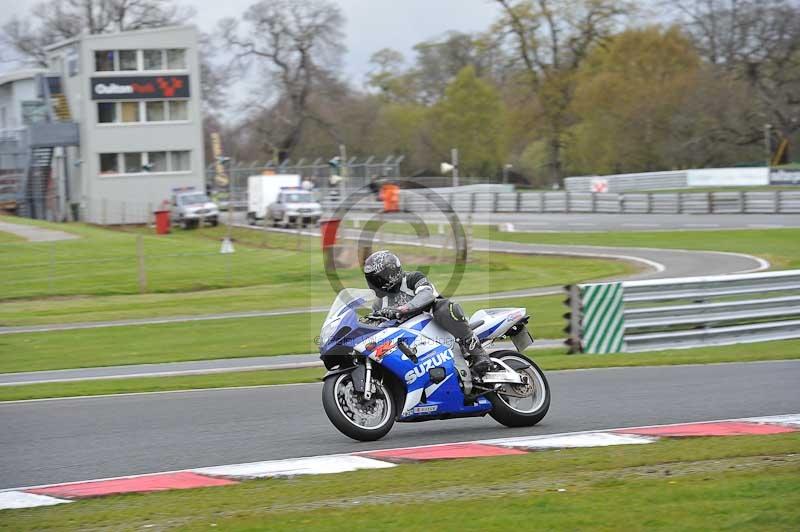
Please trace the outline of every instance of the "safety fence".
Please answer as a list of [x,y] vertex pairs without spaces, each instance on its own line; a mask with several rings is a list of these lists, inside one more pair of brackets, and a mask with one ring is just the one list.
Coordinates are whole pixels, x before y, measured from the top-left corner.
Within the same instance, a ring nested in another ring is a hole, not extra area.
[[569,285],[566,303],[571,309],[566,315],[568,340],[571,352],[602,353],[631,352],[800,338],[800,269],[760,273]]
[[[796,190],[708,192],[638,193],[527,192],[480,192],[468,193],[454,192],[441,195],[457,212],[506,213],[522,212],[535,213],[687,214],[749,214],[800,213],[800,189]],[[400,198],[400,209],[407,212],[427,212],[435,205],[430,193],[408,190],[402,190]]]

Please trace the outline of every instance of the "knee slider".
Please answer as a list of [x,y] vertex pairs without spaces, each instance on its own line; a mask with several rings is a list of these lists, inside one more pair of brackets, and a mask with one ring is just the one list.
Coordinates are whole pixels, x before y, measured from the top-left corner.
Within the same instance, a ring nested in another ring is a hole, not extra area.
[[462,307],[457,303],[450,303],[449,305],[450,313],[454,320],[459,321],[466,322],[467,320],[466,314],[464,312]]

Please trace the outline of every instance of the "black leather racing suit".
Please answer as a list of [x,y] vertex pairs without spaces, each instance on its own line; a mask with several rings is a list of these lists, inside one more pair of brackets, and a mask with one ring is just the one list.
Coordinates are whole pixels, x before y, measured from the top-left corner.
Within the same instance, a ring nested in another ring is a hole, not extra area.
[[483,351],[482,347],[470,328],[465,314],[459,305],[439,296],[432,283],[420,272],[404,272],[402,280],[397,290],[392,292],[386,292],[371,286],[379,298],[373,305],[373,311],[390,307],[397,308],[401,315],[400,319],[407,319],[427,310],[431,310],[435,322],[455,337],[466,354],[472,354],[477,350]]

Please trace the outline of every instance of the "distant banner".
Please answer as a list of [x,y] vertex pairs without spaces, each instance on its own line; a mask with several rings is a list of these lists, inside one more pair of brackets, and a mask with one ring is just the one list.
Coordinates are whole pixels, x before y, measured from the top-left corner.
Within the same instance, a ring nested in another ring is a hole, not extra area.
[[189,76],[185,75],[175,76],[136,76],[114,77],[97,77],[91,79],[92,95],[92,100],[139,99],[185,98],[190,96],[189,85]]
[[211,134],[212,154],[215,161],[215,181],[218,186],[224,187],[229,184],[229,179],[225,171],[224,164],[221,162],[222,152],[221,138],[219,132],[212,132]]
[[770,174],[770,183],[774,185],[800,185],[800,170],[786,169],[773,169]]

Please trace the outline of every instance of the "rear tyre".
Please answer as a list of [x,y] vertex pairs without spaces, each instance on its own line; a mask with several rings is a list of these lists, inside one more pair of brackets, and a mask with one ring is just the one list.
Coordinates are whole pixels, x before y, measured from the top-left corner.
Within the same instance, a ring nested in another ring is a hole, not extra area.
[[[509,350],[491,352],[491,358],[499,359],[528,379],[528,385],[504,385],[499,391],[485,395],[493,407],[489,415],[503,425],[510,427],[518,427],[533,426],[542,420],[548,412],[550,404],[550,391],[548,382],[542,370],[532,361],[518,352]],[[523,398],[502,394],[506,390],[510,393],[527,395]]]
[[354,389],[350,371],[328,377],[324,382],[322,394],[323,407],[327,416],[333,425],[346,436],[359,441],[375,441],[387,434],[394,424],[396,411],[396,402],[391,390],[386,384],[373,380],[376,390],[368,401],[363,398],[363,394],[359,394]]

